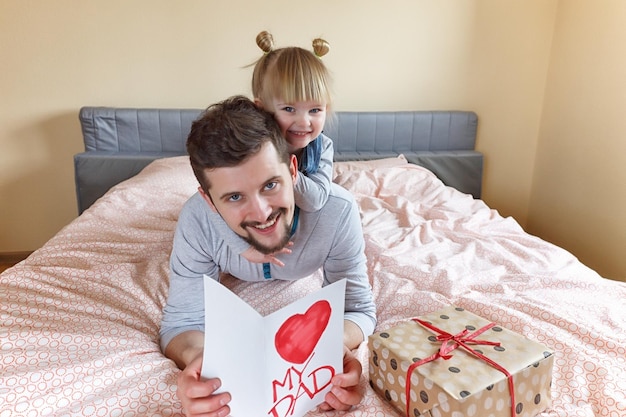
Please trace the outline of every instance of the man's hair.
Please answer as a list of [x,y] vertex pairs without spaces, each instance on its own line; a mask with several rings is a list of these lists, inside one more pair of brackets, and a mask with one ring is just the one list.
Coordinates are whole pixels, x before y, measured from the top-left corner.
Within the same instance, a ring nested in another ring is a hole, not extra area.
[[249,158],[259,152],[265,143],[269,142],[273,144],[282,163],[289,164],[290,157],[285,140],[282,135],[279,127],[271,114],[259,108],[249,99],[243,96],[233,96],[221,102],[211,105],[192,123],[190,132],[187,139],[187,149],[194,174],[203,189],[207,194],[210,186],[204,174],[205,170],[209,170],[222,167],[234,167],[244,162]]

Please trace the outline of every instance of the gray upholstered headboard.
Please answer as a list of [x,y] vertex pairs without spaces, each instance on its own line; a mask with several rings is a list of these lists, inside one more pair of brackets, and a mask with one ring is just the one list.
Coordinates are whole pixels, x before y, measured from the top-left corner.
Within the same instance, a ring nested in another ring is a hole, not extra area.
[[[428,168],[446,184],[480,199],[483,165],[483,155],[474,150],[477,130],[477,114],[467,111],[405,111],[401,112],[337,112],[332,122],[328,123],[324,133],[334,141],[335,161],[376,159],[404,154],[409,161]],[[114,185],[133,176],[155,159],[186,154],[185,142],[192,122],[203,111],[198,109],[145,109],[98,107],[83,107],[79,114],[86,151],[74,156],[77,201],[80,214]]]

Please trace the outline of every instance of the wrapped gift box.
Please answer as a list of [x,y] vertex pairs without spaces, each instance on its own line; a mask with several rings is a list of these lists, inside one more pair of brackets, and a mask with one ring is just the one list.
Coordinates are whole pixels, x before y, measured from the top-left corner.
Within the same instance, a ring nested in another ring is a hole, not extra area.
[[[369,374],[371,387],[404,415],[412,416],[489,417],[533,417],[551,405],[550,391],[554,354],[544,346],[458,307],[450,306],[437,312],[404,322],[386,331],[377,333],[369,337]],[[409,400],[407,405],[407,383]]]

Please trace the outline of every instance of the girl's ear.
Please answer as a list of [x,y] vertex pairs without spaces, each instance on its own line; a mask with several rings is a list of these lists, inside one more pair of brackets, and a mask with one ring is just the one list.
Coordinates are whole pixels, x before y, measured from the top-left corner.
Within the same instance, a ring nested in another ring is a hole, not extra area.
[[204,191],[200,185],[198,188],[198,191],[205,201],[213,211],[217,213],[218,212],[211,199]]
[[254,100],[254,104],[258,107],[262,109],[264,108],[263,105],[263,104],[260,98],[255,97]]

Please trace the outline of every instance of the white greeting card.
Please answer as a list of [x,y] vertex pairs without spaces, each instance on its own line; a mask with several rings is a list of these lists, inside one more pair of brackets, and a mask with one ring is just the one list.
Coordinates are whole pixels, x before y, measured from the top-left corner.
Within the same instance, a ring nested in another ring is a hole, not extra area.
[[325,395],[331,388],[330,380],[336,374],[343,372],[343,324],[345,296],[345,279],[331,284],[269,315],[264,317],[227,288],[206,275],[204,281],[205,307],[205,345],[201,375],[206,378],[219,377],[223,383],[220,392],[230,392],[232,399],[230,404],[232,417],[262,416],[281,417],[300,417],[323,401]]

